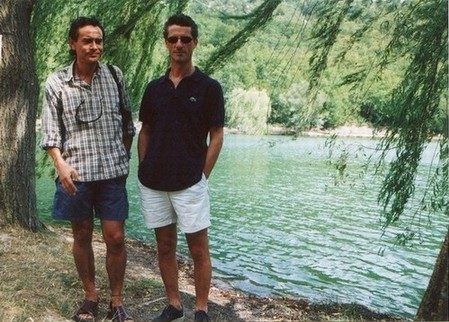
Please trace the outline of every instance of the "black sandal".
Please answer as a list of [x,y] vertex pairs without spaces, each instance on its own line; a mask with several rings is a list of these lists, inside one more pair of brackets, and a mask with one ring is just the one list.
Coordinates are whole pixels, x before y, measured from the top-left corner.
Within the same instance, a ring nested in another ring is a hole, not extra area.
[[[99,302],[98,301],[96,302],[85,299],[80,307],[72,318],[74,321],[79,322],[94,322],[96,317],[98,313],[98,306]],[[90,315],[90,317],[89,318],[81,317],[81,315]]]
[[130,321],[134,321],[134,319],[128,313],[123,305],[121,305],[116,307],[112,307],[112,301],[110,304],[110,308],[108,313],[107,318],[113,321],[121,322]]

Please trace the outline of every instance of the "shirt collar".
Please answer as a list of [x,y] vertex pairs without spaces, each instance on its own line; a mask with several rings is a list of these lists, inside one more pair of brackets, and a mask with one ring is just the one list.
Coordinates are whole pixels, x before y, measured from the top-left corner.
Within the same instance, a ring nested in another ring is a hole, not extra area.
[[[74,60],[67,68],[66,76],[65,81],[69,82],[72,81],[72,83],[75,79],[74,71],[74,67],[76,60]],[[102,70],[104,70],[105,65],[99,62],[98,65],[98,67],[94,74],[94,75],[96,74],[100,75],[102,74]]]
[[[190,77],[193,81],[197,81],[196,82],[200,80],[202,74],[201,70],[197,67],[195,65],[195,70],[193,74],[184,78],[185,79],[189,79]],[[161,78],[161,82],[169,80],[170,67],[166,72],[164,76]]]

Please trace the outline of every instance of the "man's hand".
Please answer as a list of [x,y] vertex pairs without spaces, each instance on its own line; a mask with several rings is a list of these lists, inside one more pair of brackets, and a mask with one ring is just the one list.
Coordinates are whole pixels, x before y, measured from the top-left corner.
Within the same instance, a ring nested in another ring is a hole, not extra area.
[[64,160],[59,160],[57,164],[55,164],[56,169],[58,173],[60,182],[64,190],[70,195],[75,195],[77,190],[76,186],[73,181],[79,180],[79,176],[76,170],[65,162]]
[[78,172],[63,159],[60,149],[55,147],[48,147],[47,151],[53,160],[54,165],[59,177],[59,179],[64,190],[70,195],[75,195],[77,190],[77,189],[73,181],[76,181],[80,179]]

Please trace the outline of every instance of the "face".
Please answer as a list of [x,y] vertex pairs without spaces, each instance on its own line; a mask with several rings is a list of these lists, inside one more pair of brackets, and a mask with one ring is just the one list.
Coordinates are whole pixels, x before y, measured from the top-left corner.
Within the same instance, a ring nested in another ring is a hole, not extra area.
[[69,39],[69,44],[71,49],[75,52],[77,61],[81,63],[88,64],[94,64],[98,62],[102,54],[103,50],[103,35],[101,30],[99,27],[91,26],[85,26],[80,28],[78,38],[77,40]]
[[[192,59],[193,50],[196,48],[198,41],[197,39],[192,39],[191,31],[191,27],[185,27],[176,25],[172,25],[168,27],[168,32],[167,39],[165,39],[165,44],[169,51],[170,56],[172,63],[183,64],[190,63]],[[171,38],[172,40],[177,42],[170,42]],[[190,37],[191,41],[187,41]]]

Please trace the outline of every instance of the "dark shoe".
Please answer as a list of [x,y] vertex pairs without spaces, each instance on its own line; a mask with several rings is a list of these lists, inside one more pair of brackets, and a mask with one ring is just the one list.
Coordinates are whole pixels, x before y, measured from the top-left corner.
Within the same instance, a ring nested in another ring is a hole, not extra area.
[[210,318],[209,317],[205,311],[200,310],[195,312],[194,321],[195,322],[210,322]]
[[[72,318],[74,321],[79,322],[93,322],[98,313],[98,301],[96,302],[85,299],[80,307]],[[80,315],[86,315],[89,317],[83,317]]]
[[115,322],[135,321],[134,320],[127,312],[123,305],[118,306],[116,307],[112,307],[112,303],[110,303],[110,308],[108,313],[107,318]]
[[173,321],[180,322],[184,320],[184,316],[183,307],[179,310],[174,307],[175,306],[169,305],[164,308],[164,309],[160,315],[152,320],[152,322],[171,322]]

